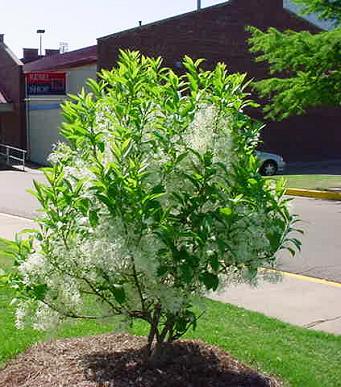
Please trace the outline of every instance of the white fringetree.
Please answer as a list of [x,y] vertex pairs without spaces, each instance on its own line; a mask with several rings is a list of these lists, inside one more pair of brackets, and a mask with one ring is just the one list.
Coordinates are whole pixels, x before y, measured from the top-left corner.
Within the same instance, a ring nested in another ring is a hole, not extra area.
[[50,157],[51,167],[44,170],[47,184],[35,183],[35,194],[42,206],[42,214],[38,221],[39,229],[26,239],[18,241],[19,251],[16,258],[17,270],[10,280],[17,291],[17,326],[28,322],[38,329],[46,329],[66,318],[82,318],[101,319],[117,315],[144,320],[150,327],[146,352],[149,359],[159,355],[164,343],[179,339],[190,327],[195,328],[198,317],[193,306],[193,297],[217,289],[220,283],[254,277],[260,267],[273,265],[278,250],[289,249],[293,254],[300,241],[289,237],[296,219],[289,213],[282,183],[274,184],[260,176],[254,150],[257,145],[261,125],[243,113],[244,108],[253,104],[246,93],[245,74],[228,74],[225,64],[219,64],[211,71],[203,71],[200,60],[195,62],[186,56],[183,63],[185,71],[181,76],[162,66],[162,60],[145,57],[136,52],[122,51],[117,66],[111,71],[102,71],[98,82],[91,80],[87,83],[92,92],[75,95],[63,107],[65,121],[62,132],[67,141],[58,145]]

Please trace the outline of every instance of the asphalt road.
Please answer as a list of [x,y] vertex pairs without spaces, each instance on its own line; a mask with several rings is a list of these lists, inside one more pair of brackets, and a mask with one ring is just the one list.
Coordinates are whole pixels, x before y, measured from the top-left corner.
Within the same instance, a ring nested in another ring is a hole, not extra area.
[[[305,231],[304,236],[299,236],[303,244],[301,253],[293,258],[289,253],[281,253],[277,268],[281,270],[336,281],[341,283],[341,202],[329,201],[301,198],[294,198],[292,211],[298,214],[302,221],[299,227]],[[3,213],[33,219],[37,213],[38,204],[35,198],[26,191],[32,187],[33,179],[43,182],[43,175],[38,171],[33,169],[26,172],[5,169],[0,171],[0,213]],[[1,226],[6,227],[3,222]]]
[[281,270],[305,275],[315,277],[341,282],[341,202],[320,200],[296,197],[293,201],[292,211],[300,216],[301,221],[297,226],[306,232],[303,236],[299,236],[302,242],[302,249],[300,253],[293,258],[289,253],[281,253],[280,259],[277,267]]

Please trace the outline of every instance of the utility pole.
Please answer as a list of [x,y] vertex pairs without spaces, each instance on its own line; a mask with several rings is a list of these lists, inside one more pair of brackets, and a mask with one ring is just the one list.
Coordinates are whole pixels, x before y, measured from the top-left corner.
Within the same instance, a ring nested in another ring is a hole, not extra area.
[[35,32],[37,32],[38,35],[39,33],[40,39],[40,48],[39,55],[42,56],[42,36],[45,32],[45,30],[43,29],[39,29]]
[[200,10],[201,8],[201,0],[197,0],[197,10]]

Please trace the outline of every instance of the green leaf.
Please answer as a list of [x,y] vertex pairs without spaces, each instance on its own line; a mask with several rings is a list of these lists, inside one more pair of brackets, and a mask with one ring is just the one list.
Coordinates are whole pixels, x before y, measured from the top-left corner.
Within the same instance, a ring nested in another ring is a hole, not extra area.
[[114,296],[116,301],[120,304],[124,304],[124,303],[126,299],[126,294],[124,289],[123,286],[117,285],[112,288],[112,292]]
[[203,283],[205,286],[207,290],[211,290],[215,291],[218,287],[219,283],[219,279],[217,275],[209,272],[205,272],[200,275],[200,279]]
[[253,178],[249,178],[251,179],[248,179],[248,183],[253,186],[254,185],[258,184],[257,183],[257,180]]
[[168,273],[168,269],[169,270],[167,266],[164,265],[160,265],[157,270],[157,274],[160,278],[161,277]]
[[191,282],[193,278],[193,271],[190,264],[189,264],[185,262],[181,266],[181,277],[184,282],[188,284],[191,283]]
[[220,214],[225,215],[223,216],[229,217],[231,216],[233,212],[231,208],[227,207],[223,208],[220,208],[219,210]]
[[38,284],[32,288],[30,292],[32,293],[34,299],[42,301],[42,299],[43,301],[48,290],[48,286],[45,284]]
[[209,262],[212,269],[216,272],[218,271],[220,267],[220,263],[218,258],[216,254],[214,256],[210,257]]
[[98,215],[97,210],[93,210],[89,211],[89,221],[92,227],[96,227],[97,226],[99,222],[99,218]]

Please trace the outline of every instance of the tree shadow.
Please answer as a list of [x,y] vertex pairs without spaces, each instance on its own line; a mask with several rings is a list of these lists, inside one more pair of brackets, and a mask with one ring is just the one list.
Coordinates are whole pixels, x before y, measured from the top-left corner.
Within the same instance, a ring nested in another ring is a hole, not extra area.
[[43,165],[36,164],[26,160],[24,168],[21,163],[15,163],[7,164],[1,157],[0,159],[0,172],[3,171],[15,172],[34,173],[40,173],[40,169],[44,167]]
[[328,160],[330,161],[310,162],[296,162],[288,163],[284,172],[283,175],[314,175],[318,174],[331,175],[341,175],[341,160]]
[[125,350],[121,352],[98,352],[86,356],[81,359],[86,379],[102,386],[134,386],[155,387],[159,386],[176,387],[200,387],[245,386],[252,387],[279,386],[277,381],[260,374],[235,360],[226,353],[215,348],[196,342],[183,341],[167,345],[163,363],[155,367],[148,366],[143,360],[144,348]]
[[0,171],[15,171],[16,169],[12,166],[7,164],[0,159]]

